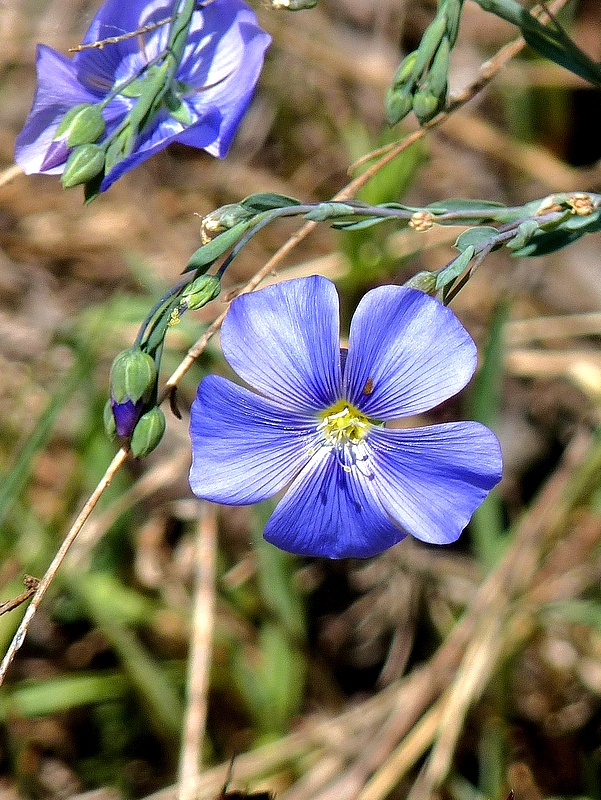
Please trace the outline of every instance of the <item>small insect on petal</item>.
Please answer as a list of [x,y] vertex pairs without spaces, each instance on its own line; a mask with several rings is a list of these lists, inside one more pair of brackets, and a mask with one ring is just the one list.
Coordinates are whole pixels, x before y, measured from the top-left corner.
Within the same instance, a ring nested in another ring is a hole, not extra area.
[[366,396],[370,396],[374,390],[374,382],[372,377],[368,377],[361,393]]

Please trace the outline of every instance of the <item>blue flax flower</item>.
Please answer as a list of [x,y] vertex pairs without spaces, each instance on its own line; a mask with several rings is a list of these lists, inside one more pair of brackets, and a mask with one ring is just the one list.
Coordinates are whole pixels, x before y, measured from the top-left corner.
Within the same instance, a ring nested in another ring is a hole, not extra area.
[[[215,156],[224,158],[250,101],[263,64],[264,53],[271,39],[259,26],[254,12],[241,0],[212,0],[196,4],[183,55],[169,93],[161,107],[150,115],[135,138],[133,150],[107,172],[100,187],[103,192],[123,174],[173,141],[203,149]],[[64,139],[55,140],[57,129],[65,114],[80,104],[100,104],[106,129],[95,142],[101,146],[121,125],[136,103],[138,88],[165,51],[169,35],[169,24],[163,24],[140,35],[77,52],[72,59],[42,44],[37,49],[37,87],[32,109],[16,142],[15,159],[26,173],[62,174],[70,151]],[[180,0],[107,0],[96,15],[84,39],[84,45],[145,28],[171,16]],[[124,89],[111,96],[119,85]]]
[[216,375],[203,378],[192,408],[191,427],[193,458],[190,479],[192,490],[201,498],[232,505],[256,503],[288,487],[265,528],[264,538],[287,552],[332,558],[373,556],[399,542],[408,533],[430,544],[454,542],[490,489],[501,479],[502,464],[499,443],[492,432],[477,422],[458,422],[406,429],[385,424],[424,412],[457,393],[468,381],[476,368],[476,345],[450,309],[419,291],[397,286],[381,286],[364,295],[351,322],[347,352],[339,347],[338,297],[333,283],[317,275],[279,284],[235,299],[223,325],[221,338],[224,355],[236,373],[253,388],[253,392]]

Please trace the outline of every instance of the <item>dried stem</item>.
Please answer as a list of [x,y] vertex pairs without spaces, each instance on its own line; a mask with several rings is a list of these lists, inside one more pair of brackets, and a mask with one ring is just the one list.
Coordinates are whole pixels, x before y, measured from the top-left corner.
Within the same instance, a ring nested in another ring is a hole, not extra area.
[[193,800],[196,796],[196,790],[201,767],[202,748],[206,723],[211,657],[211,648],[215,599],[215,578],[217,538],[216,506],[204,502],[197,534],[196,555],[195,594],[187,683],[188,693],[179,776],[179,800]]
[[4,680],[8,669],[18,650],[22,646],[30,624],[44,596],[75,539],[96,505],[125,461],[129,451],[125,448],[121,448],[116,454],[101,480],[85,504],[59,548],[46,572],[40,581],[29,605],[3,659],[0,669],[0,686]]
[[14,164],[0,173],[0,188],[10,183],[14,179],[20,175],[24,173],[20,166],[16,164]]
[[18,596],[11,599],[0,604],[0,616],[13,610],[26,601],[34,594],[39,584],[39,579],[26,575],[23,581],[26,587],[25,591],[21,592]]

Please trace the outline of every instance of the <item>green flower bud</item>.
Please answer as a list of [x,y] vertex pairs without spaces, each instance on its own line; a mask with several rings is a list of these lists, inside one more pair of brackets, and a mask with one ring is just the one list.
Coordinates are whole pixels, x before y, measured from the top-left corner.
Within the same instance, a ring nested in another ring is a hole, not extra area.
[[170,327],[177,325],[181,320],[182,315],[188,310],[198,310],[217,297],[220,291],[220,280],[217,276],[207,275],[202,275],[193,281],[185,288],[180,296],[180,300],[177,306],[172,310],[169,322]]
[[135,404],[140,400],[144,402],[149,400],[155,388],[157,379],[157,369],[154,361],[149,355],[138,348],[132,348],[123,351],[116,356],[111,367],[110,376],[110,392],[113,403],[120,404],[130,401]]
[[444,98],[441,104],[440,98],[425,88],[416,92],[413,98],[413,109],[421,125],[428,122],[436,116],[441,111],[444,106]]
[[132,153],[136,142],[136,135],[135,131],[131,126],[127,126],[124,130],[119,133],[109,144],[106,151],[105,164],[105,172],[108,175],[114,167],[122,161]]
[[417,50],[417,54],[413,68],[415,78],[419,80],[426,70],[439,47],[442,40],[446,34],[447,24],[447,16],[443,13],[439,13],[425,31]]
[[253,217],[254,213],[250,211],[240,204],[227,204],[206,215],[202,220],[200,233],[202,243],[207,244],[219,235],[227,230],[231,229],[240,222],[245,222]]
[[401,91],[394,90],[394,87],[389,87],[386,94],[385,103],[385,107],[386,119],[390,125],[395,125],[408,115],[412,109],[413,105],[413,99],[408,87]]
[[403,87],[412,77],[417,57],[417,51],[413,51],[405,57],[399,66],[394,76],[392,83],[392,87],[396,89]]
[[64,188],[71,188],[78,185],[87,183],[101,173],[104,167],[105,159],[105,153],[104,148],[94,144],[83,144],[73,149],[68,158],[66,164],[65,169],[61,177],[61,182]]
[[203,275],[190,283],[183,291],[181,295],[181,300],[186,304],[186,308],[192,310],[196,310],[201,308],[219,295],[221,287],[220,280],[217,276],[209,275]]
[[111,441],[117,438],[116,422],[114,417],[112,405],[110,400],[108,400],[105,405],[103,411],[103,420],[106,434]]
[[130,448],[132,455],[136,458],[143,458],[150,454],[158,445],[162,439],[166,426],[165,416],[159,407],[155,407],[150,410],[141,416],[134,429],[130,443]]
[[436,287],[437,277],[434,273],[426,271],[421,271],[413,276],[403,284],[406,287],[416,289],[428,294],[434,291]]
[[462,10],[463,8],[463,0],[448,0],[445,7],[445,14],[447,18],[447,35],[451,47],[453,47],[456,41],[458,35]]
[[58,127],[54,137],[55,141],[64,138],[68,147],[76,147],[80,145],[94,143],[104,133],[106,126],[102,113],[98,105],[93,105],[84,103],[74,107],[66,113]]
[[429,72],[422,85],[422,89],[426,89],[444,101],[446,98],[450,58],[450,44],[448,39],[444,37],[432,61]]

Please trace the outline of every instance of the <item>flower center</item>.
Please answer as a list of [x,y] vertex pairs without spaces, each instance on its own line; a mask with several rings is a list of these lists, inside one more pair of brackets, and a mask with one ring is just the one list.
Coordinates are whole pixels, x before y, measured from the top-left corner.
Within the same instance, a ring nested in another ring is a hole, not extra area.
[[318,427],[318,431],[322,432],[328,445],[339,450],[359,444],[366,438],[372,425],[367,417],[351,404],[344,400],[340,400],[319,415],[321,421]]

